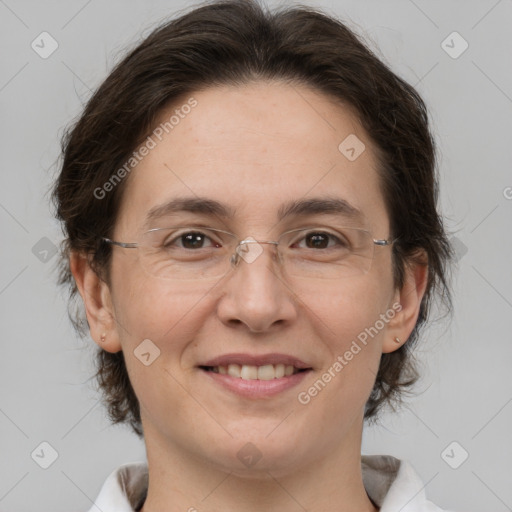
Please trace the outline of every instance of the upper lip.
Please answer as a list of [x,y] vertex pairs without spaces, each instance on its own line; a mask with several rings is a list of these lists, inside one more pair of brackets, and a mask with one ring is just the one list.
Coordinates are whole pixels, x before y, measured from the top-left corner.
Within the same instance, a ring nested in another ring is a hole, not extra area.
[[299,369],[308,369],[312,367],[295,356],[277,353],[273,353],[260,355],[256,355],[240,353],[232,353],[219,356],[200,364],[199,366],[215,367],[220,366],[227,366],[230,364],[257,366],[284,364],[282,365],[291,365]]

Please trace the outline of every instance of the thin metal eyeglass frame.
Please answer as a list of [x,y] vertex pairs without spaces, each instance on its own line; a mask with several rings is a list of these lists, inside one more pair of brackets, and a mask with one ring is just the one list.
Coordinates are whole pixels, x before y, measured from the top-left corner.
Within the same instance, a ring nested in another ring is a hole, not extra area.
[[[170,226],[172,227],[160,228],[154,228],[147,231],[142,236],[152,232],[166,230],[171,228],[176,229],[189,229],[190,231],[194,231],[194,229],[224,233],[233,237],[237,242],[233,253],[230,258],[230,263],[236,267],[241,259],[238,251],[241,246],[251,243],[280,245],[280,241],[269,241],[249,240],[246,238],[243,240],[238,240],[238,238],[235,234],[228,231],[215,228],[208,228],[197,226]],[[140,244],[136,242],[118,242],[105,237],[101,237],[101,241],[124,248],[139,248]],[[373,244],[380,247],[390,246],[397,240],[381,239],[372,239]],[[280,238],[289,233],[300,231],[304,231],[317,229],[322,232],[322,227],[304,227],[290,230],[282,234]],[[353,229],[366,232],[371,235],[369,231],[362,228],[357,228],[347,227],[347,229]]]

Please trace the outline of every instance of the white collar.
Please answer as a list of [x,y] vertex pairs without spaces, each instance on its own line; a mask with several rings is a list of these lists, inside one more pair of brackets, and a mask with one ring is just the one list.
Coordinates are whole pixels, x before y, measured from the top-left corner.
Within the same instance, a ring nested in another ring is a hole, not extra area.
[[[380,512],[444,512],[425,498],[424,485],[410,464],[388,455],[362,455],[362,470],[363,484],[369,496],[380,508]],[[136,507],[144,497],[148,486],[148,470],[146,462],[136,462],[122,465],[110,474],[104,484],[97,499],[89,512],[107,511],[114,510],[118,512],[134,512]]]

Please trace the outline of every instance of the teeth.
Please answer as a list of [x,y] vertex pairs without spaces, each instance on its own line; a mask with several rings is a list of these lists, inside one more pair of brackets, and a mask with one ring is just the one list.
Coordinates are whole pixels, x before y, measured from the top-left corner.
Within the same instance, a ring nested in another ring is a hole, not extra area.
[[277,364],[279,365],[275,365],[275,378],[280,378],[284,376],[285,374],[285,366],[282,364]]
[[227,369],[227,374],[233,377],[235,377],[240,378],[241,376],[241,371],[240,373],[241,368],[239,365],[235,364],[230,364]]
[[222,374],[226,374],[232,377],[239,378],[246,380],[271,380],[277,378],[281,378],[285,376],[290,376],[300,371],[292,365],[277,364],[275,365],[270,364],[261,366],[245,365],[231,364],[227,366],[219,366],[213,367],[211,371]]
[[[257,378],[260,380],[271,380],[275,378],[275,369],[273,365],[269,364],[270,365],[266,365],[258,367],[257,372]],[[243,375],[242,373],[242,378],[244,378]]]
[[253,380],[258,378],[258,368],[255,366],[242,365],[240,372],[240,377],[245,380]]

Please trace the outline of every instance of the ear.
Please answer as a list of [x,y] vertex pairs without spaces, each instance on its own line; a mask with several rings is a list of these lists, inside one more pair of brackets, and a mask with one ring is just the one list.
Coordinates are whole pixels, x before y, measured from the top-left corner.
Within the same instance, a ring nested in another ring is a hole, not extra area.
[[404,283],[401,289],[397,289],[394,298],[393,305],[390,305],[396,312],[395,316],[389,321],[385,339],[383,340],[382,349],[383,353],[393,352],[399,348],[406,342],[414,328],[419,315],[421,303],[425,292],[428,280],[428,260],[425,251],[418,252],[418,253],[406,263]]
[[110,290],[108,286],[96,273],[91,267],[89,260],[84,254],[72,251],[70,257],[70,269],[75,280],[84,304],[85,308],[91,336],[98,345],[105,350],[112,353],[121,351],[118,331],[113,308]]

